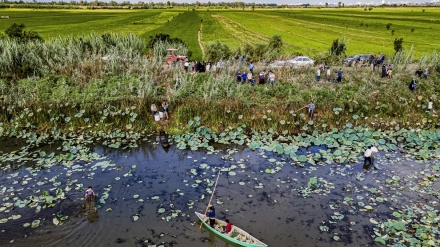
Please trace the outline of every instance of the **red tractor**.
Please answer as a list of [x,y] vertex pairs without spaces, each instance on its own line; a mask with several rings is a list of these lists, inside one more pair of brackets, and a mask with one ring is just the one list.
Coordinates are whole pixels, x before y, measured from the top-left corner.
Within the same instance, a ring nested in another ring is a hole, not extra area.
[[178,61],[185,60],[186,58],[186,56],[182,55],[175,55],[175,52],[179,49],[172,48],[168,48],[167,50],[166,63],[170,65]]

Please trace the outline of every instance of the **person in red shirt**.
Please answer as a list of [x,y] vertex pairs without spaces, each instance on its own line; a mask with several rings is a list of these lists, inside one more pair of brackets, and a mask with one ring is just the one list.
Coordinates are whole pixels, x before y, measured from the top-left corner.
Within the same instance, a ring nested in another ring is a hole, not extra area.
[[232,228],[233,224],[227,219],[224,221],[227,223],[225,229],[225,234],[229,234],[232,230]]

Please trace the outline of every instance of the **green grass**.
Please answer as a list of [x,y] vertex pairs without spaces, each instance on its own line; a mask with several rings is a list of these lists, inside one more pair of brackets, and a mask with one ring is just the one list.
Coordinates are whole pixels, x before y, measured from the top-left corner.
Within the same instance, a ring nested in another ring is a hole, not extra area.
[[[11,19],[1,19],[0,24],[0,30],[4,30],[13,23],[23,23],[29,28],[40,33],[45,38],[70,35],[77,36],[91,32],[103,33],[110,32],[126,33],[131,32],[146,39],[150,36],[162,32],[182,39],[189,44],[189,49],[193,54],[193,59],[202,59],[202,53],[197,40],[197,34],[203,18],[202,35],[202,42],[204,46],[217,40],[226,43],[233,49],[248,43],[252,44],[265,43],[272,35],[281,35],[286,44],[286,53],[301,53],[306,55],[315,56],[322,52],[326,52],[334,39],[345,37],[349,40],[347,54],[366,53],[384,53],[390,55],[394,54],[393,43],[395,38],[404,38],[403,46],[407,49],[414,45],[414,54],[417,58],[440,48],[440,8],[426,8],[424,13],[421,7],[408,7],[406,8],[375,8],[371,11],[365,11],[361,8],[323,8],[319,9],[315,8],[282,10],[258,10],[254,11],[205,9],[199,9],[195,11],[184,9],[162,10],[62,10],[40,9],[36,10],[26,9],[2,9],[2,15],[9,15]],[[386,23],[392,23],[390,30],[386,29]],[[390,31],[395,30],[394,35]]]

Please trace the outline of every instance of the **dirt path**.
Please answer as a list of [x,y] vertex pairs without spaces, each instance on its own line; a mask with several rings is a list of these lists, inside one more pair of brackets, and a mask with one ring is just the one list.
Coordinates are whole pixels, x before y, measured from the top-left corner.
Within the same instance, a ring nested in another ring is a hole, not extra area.
[[205,54],[204,47],[201,40],[202,38],[202,29],[203,25],[201,23],[200,28],[198,32],[198,42],[202,52],[202,56],[205,57]]

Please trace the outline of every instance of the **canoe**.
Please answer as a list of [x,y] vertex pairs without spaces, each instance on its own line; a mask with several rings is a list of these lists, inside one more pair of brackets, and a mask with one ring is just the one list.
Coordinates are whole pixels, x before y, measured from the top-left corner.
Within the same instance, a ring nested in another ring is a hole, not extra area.
[[170,147],[169,146],[168,138],[165,132],[164,131],[160,131],[160,142],[162,146],[162,147],[166,148]]
[[249,247],[265,247],[269,246],[265,244],[237,226],[233,225],[232,231],[228,234],[222,233],[224,225],[225,227],[227,223],[221,220],[216,219],[215,229],[211,227],[208,223],[209,219],[201,213],[195,212],[196,216],[203,222],[204,226],[217,235],[222,238],[226,240],[236,244],[240,246]]

